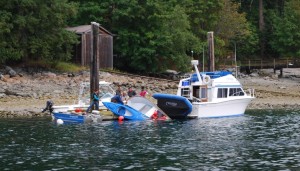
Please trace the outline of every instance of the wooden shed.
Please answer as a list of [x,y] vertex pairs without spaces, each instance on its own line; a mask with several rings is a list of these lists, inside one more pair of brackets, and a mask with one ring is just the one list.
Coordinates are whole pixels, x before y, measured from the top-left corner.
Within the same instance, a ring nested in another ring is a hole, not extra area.
[[[74,32],[80,36],[80,43],[74,46],[74,50],[73,54],[72,61],[83,66],[90,66],[91,48],[91,25],[81,25],[83,26],[71,27],[67,28],[67,30],[72,31]],[[101,26],[99,26],[99,53],[98,51],[99,57],[100,69],[106,68],[107,69],[112,69],[113,67],[113,34],[111,33]]]

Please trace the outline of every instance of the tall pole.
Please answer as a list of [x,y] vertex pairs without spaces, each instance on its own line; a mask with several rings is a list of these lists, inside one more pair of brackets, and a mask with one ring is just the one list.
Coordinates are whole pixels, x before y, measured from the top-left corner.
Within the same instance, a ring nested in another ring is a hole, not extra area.
[[99,46],[98,42],[99,30],[99,24],[95,22],[91,22],[91,42],[90,61],[90,98],[92,101],[92,95],[95,90],[99,90],[99,57],[98,50]]
[[238,69],[237,64],[236,50],[236,43],[235,41],[234,46],[235,54],[234,52],[235,60],[235,77],[237,77],[237,67]]
[[215,71],[214,53],[214,41],[213,32],[208,32],[208,50],[209,58],[208,71],[212,72]]
[[203,47],[203,56],[202,63],[203,73],[204,71],[204,65],[205,67],[204,62],[204,56],[205,58],[204,51],[205,53],[204,49],[204,45]]

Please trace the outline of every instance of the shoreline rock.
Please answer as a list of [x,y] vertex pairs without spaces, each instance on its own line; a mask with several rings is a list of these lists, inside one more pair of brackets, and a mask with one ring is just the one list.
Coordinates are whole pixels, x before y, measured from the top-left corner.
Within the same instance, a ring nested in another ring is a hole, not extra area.
[[[7,118],[18,117],[44,117],[51,116],[47,113],[41,113],[41,109],[45,107],[47,100],[51,99],[56,105],[73,104],[77,101],[80,83],[89,80],[89,72],[85,71],[77,73],[54,73],[47,71],[36,73],[29,73],[18,69],[19,72],[12,77],[9,75],[1,75],[0,86],[0,118],[9,117]],[[289,69],[291,70],[286,70],[285,76],[281,78],[274,76],[273,70],[261,70],[257,72],[257,74],[246,75],[240,74],[238,78],[246,91],[249,88],[254,88],[256,93],[256,99],[254,99],[248,107],[247,110],[258,109],[298,109],[300,106],[300,71]],[[155,81],[155,79],[141,78],[134,78],[131,76],[122,76],[100,71],[100,80],[104,80],[112,83],[112,86],[116,89],[119,84],[126,93],[129,87],[133,87],[137,93],[140,91],[141,86],[145,86],[148,92],[151,94],[159,92],[175,94],[177,90],[177,83],[166,81]]]

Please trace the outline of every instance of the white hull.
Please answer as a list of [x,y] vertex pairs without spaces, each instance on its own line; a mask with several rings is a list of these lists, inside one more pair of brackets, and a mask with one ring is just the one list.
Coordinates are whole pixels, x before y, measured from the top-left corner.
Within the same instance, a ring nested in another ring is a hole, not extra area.
[[[74,111],[76,109],[81,109],[85,111],[89,106],[90,105],[84,104],[74,104],[72,105],[63,105],[53,106],[54,113],[55,112],[67,112]],[[106,109],[106,108],[101,101],[100,103],[99,101],[99,109]],[[110,99],[109,101],[107,100],[104,102],[110,102]]]
[[254,97],[249,96],[247,97],[238,98],[232,99],[227,99],[221,102],[193,102],[192,104],[193,108],[192,112],[188,115],[188,117],[197,118],[208,118],[223,117],[236,116],[243,115],[248,105]]
[[87,109],[88,107],[88,105],[83,105],[76,104],[72,105],[68,105],[54,106],[53,107],[54,112],[67,112],[75,110],[76,108]]

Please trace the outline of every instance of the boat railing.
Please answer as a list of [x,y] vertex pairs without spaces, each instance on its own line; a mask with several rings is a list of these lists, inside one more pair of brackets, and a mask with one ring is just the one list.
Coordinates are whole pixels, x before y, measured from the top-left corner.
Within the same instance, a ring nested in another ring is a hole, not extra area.
[[255,89],[251,88],[249,88],[248,91],[247,95],[248,94],[250,95],[248,96],[255,97]]
[[185,79],[190,77],[190,74],[183,74],[185,75],[181,75],[180,78],[181,79]]
[[192,98],[193,102],[201,102],[202,100],[201,99],[194,96],[193,95],[193,100]]

